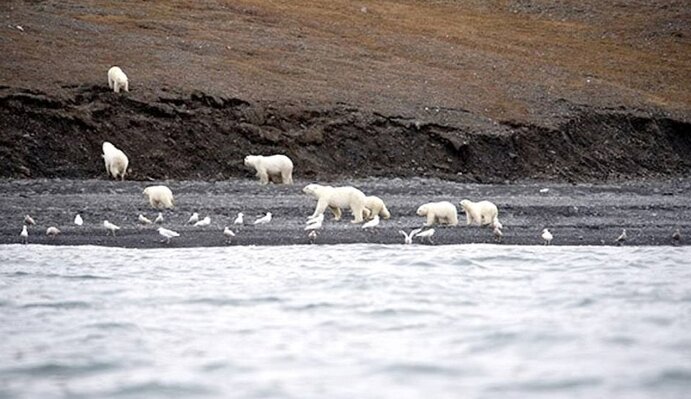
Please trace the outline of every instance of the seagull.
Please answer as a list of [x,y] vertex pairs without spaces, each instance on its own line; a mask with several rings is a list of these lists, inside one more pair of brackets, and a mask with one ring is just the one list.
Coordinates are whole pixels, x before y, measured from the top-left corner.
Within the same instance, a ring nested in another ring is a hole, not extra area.
[[232,239],[232,237],[235,237],[235,233],[227,227],[225,227],[223,233],[227,240],[227,243],[230,243]]
[[62,233],[61,232],[57,227],[53,226],[49,227],[48,227],[46,231],[46,235],[50,236],[53,238],[55,238],[58,234]]
[[254,225],[263,224],[268,224],[272,219],[272,213],[270,212],[266,212],[268,213],[264,216],[254,221]]
[[494,236],[497,241],[501,241],[503,236],[503,234],[499,226],[495,226],[493,230],[493,232]]
[[139,222],[143,224],[152,224],[153,222],[142,214],[139,214],[138,219]]
[[78,226],[82,226],[83,225],[83,221],[82,217],[78,214],[77,214],[74,219],[74,224]]
[[623,244],[627,239],[628,238],[627,236],[626,229],[623,229],[622,233],[615,239],[615,242],[619,245]]
[[199,220],[199,216],[197,212],[194,212],[190,217],[188,221],[188,224],[196,224]]
[[314,222],[310,223],[308,222],[307,226],[303,229],[306,230],[317,230],[322,228],[323,222],[323,217],[320,219],[314,219]]
[[322,213],[315,217],[310,217],[308,218],[306,223],[308,224],[319,223],[323,222],[324,218],[324,214]]
[[24,225],[20,234],[20,236],[23,240],[25,245],[26,244],[28,243],[28,232],[27,227],[28,226]]
[[432,244],[434,244],[431,238],[435,233],[435,229],[431,228],[430,229],[420,232],[415,235],[415,237],[426,238],[427,238],[429,243]]
[[166,243],[170,243],[171,238],[178,237],[180,236],[180,234],[172,230],[167,229],[159,226],[158,231],[160,235],[166,238]]
[[201,220],[197,221],[194,225],[196,227],[202,227],[210,225],[211,221],[211,220],[209,216],[207,216]]
[[673,234],[672,235],[672,239],[675,243],[679,243],[681,240],[681,235],[680,228],[677,228]]
[[540,193],[545,194],[549,192],[550,191],[549,188],[543,188],[539,190]]
[[362,225],[362,229],[374,229],[379,224],[380,220],[379,215],[375,215],[373,219]]
[[24,222],[27,225],[34,225],[36,224],[34,220],[29,214],[25,215]]
[[242,212],[238,212],[236,219],[234,220],[233,224],[240,225],[244,224],[244,215]]
[[318,234],[316,230],[312,230],[308,235],[308,237],[310,244],[314,244],[318,236]]
[[416,234],[420,232],[423,228],[419,228],[411,231],[410,233],[406,234],[404,230],[399,230],[399,234],[403,235],[405,237],[404,239],[404,243],[407,244],[412,244],[412,241]]
[[162,214],[163,213],[159,212],[157,217],[155,218],[154,223],[158,223],[159,224],[163,223],[164,219]]
[[106,219],[103,223],[103,225],[105,228],[113,233],[113,236],[115,236],[115,232],[120,229],[120,227],[111,223],[107,220]]
[[541,237],[544,241],[545,246],[546,245],[550,245],[551,242],[553,238],[553,236],[546,227],[542,232]]

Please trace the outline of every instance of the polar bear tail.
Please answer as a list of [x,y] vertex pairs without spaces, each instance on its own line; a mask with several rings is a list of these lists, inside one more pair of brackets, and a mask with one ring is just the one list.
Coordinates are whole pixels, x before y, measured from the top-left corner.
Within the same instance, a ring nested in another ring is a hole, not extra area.
[[388,210],[384,204],[380,212],[380,216],[384,219],[389,219],[391,216],[390,212]]

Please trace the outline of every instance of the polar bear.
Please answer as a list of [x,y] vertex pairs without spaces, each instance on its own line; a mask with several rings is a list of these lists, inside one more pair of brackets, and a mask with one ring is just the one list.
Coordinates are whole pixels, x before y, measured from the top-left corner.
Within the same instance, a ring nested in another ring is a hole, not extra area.
[[111,175],[112,177],[117,179],[119,176],[121,180],[123,180],[127,171],[128,163],[128,157],[124,153],[109,142],[105,141],[102,145],[102,149],[103,153],[102,156],[104,160],[107,173]]
[[108,83],[110,88],[114,90],[115,93],[119,93],[121,88],[123,88],[125,92],[129,92],[128,87],[128,79],[124,72],[118,66],[114,66],[109,69],[108,74]]
[[149,186],[144,189],[143,194],[147,196],[150,204],[154,208],[158,209],[173,208],[174,206],[174,198],[171,190],[167,186],[161,185],[156,186]]
[[416,213],[420,216],[426,216],[427,218],[425,226],[431,226],[436,222],[440,224],[447,224],[455,227],[458,224],[457,209],[451,202],[445,201],[440,202],[433,202],[424,204],[419,207]]
[[309,184],[303,188],[303,192],[315,198],[318,202],[314,212],[309,218],[313,218],[323,214],[327,207],[330,208],[336,217],[336,220],[340,219],[341,211],[339,209],[349,207],[354,217],[353,223],[359,223],[363,222],[363,215],[368,215],[368,211],[365,207],[365,194],[356,188],[351,186],[337,187],[315,184]]
[[501,229],[503,227],[498,219],[498,210],[496,205],[489,201],[483,201],[475,202],[465,199],[460,201],[460,205],[465,211],[468,226],[472,224],[480,226],[489,225],[493,228],[497,228]]
[[267,184],[271,178],[280,176],[283,184],[292,184],[293,182],[292,178],[293,164],[289,157],[282,155],[273,155],[269,156],[255,155],[249,155],[244,158],[244,165],[255,168],[256,174],[260,179],[261,184]]
[[376,196],[365,196],[365,208],[369,211],[369,215],[362,215],[367,219],[373,218],[376,214],[377,215],[384,219],[389,219],[391,215],[382,199]]

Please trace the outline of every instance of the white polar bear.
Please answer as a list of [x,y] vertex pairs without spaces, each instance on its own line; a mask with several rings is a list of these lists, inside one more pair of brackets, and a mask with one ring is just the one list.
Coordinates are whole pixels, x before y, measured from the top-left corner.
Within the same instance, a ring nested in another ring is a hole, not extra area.
[[445,201],[434,202],[421,205],[417,210],[417,215],[422,216],[426,216],[427,218],[425,226],[432,226],[435,222],[441,224],[447,224],[455,227],[458,224],[457,209],[451,202]]
[[391,215],[382,199],[376,196],[365,196],[365,207],[368,211],[369,215],[362,215],[367,219],[373,218],[376,214],[377,215],[384,219],[389,219]]
[[268,184],[271,178],[280,176],[283,184],[293,184],[292,174],[293,168],[293,163],[290,158],[284,155],[273,155],[269,156],[255,155],[247,155],[244,160],[245,165],[255,168],[256,174],[260,179],[261,184]]
[[150,204],[154,208],[158,209],[173,208],[174,206],[174,198],[171,190],[167,186],[159,185],[157,186],[149,186],[144,189],[143,194],[147,196]]
[[123,88],[125,92],[129,92],[128,87],[128,79],[124,72],[117,66],[114,66],[109,69],[108,74],[108,83],[110,88],[114,90],[115,93],[119,93],[121,88]]
[[336,220],[340,219],[341,211],[339,209],[349,207],[354,217],[353,223],[359,223],[363,222],[363,215],[368,215],[369,211],[365,207],[365,194],[353,186],[335,187],[316,184],[309,184],[303,188],[303,192],[315,198],[318,202],[314,212],[309,218],[314,218],[324,213],[327,207],[335,214]]
[[498,210],[495,204],[489,201],[483,201],[475,202],[465,199],[459,203],[465,212],[467,220],[467,225],[473,224],[478,226],[491,225],[491,227],[500,229],[503,227],[498,219]]
[[105,141],[102,145],[103,157],[105,164],[106,170],[112,177],[117,179],[119,176],[122,181],[123,180],[127,171],[128,165],[128,157],[124,153],[109,142]]

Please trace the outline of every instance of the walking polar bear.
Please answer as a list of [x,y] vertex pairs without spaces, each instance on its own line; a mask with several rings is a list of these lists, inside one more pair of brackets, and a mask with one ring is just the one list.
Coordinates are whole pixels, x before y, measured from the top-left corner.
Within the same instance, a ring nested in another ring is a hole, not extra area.
[[110,88],[114,90],[115,93],[119,93],[121,88],[123,88],[125,92],[129,92],[128,87],[128,79],[122,69],[116,66],[114,66],[109,69],[108,74],[108,83]]
[[314,218],[324,213],[327,207],[334,213],[336,220],[340,219],[341,213],[341,208],[350,208],[354,218],[353,223],[359,223],[363,222],[363,216],[369,216],[369,211],[365,206],[365,194],[356,188],[351,186],[337,187],[315,184],[309,184],[302,189],[304,193],[313,197],[318,201],[314,212],[309,218]]
[[445,201],[434,202],[421,205],[417,210],[417,215],[422,216],[426,216],[426,221],[425,226],[430,226],[435,223],[444,224],[455,226],[458,224],[457,209],[451,202]]
[[127,156],[108,141],[102,143],[102,150],[103,152],[102,156],[104,160],[107,173],[114,178],[123,180],[127,171],[128,163],[129,162]]
[[167,186],[161,185],[156,186],[149,186],[144,189],[143,194],[147,196],[150,204],[153,208],[159,209],[174,208],[174,198],[171,190]]
[[293,163],[290,158],[284,155],[273,155],[269,156],[255,155],[249,155],[245,157],[244,162],[245,166],[252,167],[256,170],[256,176],[259,177],[261,184],[268,184],[270,180],[274,181],[279,175],[283,184],[293,184],[292,174],[293,170]]
[[467,221],[467,225],[473,224],[478,226],[491,225],[491,227],[500,229],[503,227],[498,219],[498,209],[496,205],[489,201],[483,201],[475,202],[465,199],[460,202],[460,206],[464,209]]
[[365,196],[365,207],[368,211],[369,215],[362,215],[367,219],[374,218],[375,215],[379,215],[382,219],[389,219],[391,215],[382,199],[376,196]]

